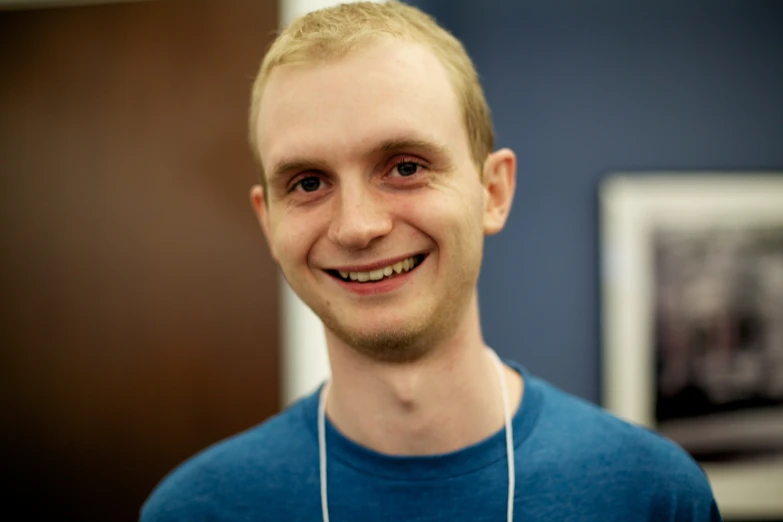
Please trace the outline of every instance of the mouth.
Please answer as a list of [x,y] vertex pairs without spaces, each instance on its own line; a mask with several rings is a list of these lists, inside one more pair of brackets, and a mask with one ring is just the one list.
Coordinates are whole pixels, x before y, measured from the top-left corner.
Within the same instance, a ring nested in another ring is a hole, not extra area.
[[328,269],[325,271],[330,275],[345,282],[371,284],[395,278],[408,273],[417,268],[426,257],[426,254],[418,254],[384,267],[380,267],[374,270],[368,271],[347,272],[347,271]]

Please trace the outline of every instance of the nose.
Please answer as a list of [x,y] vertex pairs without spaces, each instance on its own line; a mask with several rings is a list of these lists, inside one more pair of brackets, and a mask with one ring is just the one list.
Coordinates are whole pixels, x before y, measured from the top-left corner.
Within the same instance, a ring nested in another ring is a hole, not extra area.
[[373,194],[371,188],[366,186],[362,183],[344,184],[339,187],[340,192],[336,202],[337,210],[329,228],[328,237],[331,241],[347,249],[356,250],[366,248],[376,239],[386,235],[392,230],[392,219],[380,198]]

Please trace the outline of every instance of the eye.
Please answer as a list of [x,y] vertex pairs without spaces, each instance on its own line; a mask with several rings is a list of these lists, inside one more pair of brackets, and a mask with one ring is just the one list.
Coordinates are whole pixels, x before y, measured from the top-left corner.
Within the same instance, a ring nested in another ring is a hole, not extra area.
[[320,178],[314,176],[310,176],[302,179],[293,186],[293,190],[296,190],[298,188],[305,192],[314,192],[321,188],[322,182]]
[[413,175],[417,173],[420,167],[420,165],[414,162],[407,161],[396,164],[395,168],[398,174],[403,177],[408,177]]

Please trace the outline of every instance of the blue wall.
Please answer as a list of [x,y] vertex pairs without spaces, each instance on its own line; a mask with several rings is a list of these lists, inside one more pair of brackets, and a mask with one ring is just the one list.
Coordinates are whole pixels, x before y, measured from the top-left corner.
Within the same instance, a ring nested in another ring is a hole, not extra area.
[[409,2],[429,12],[462,41],[478,67],[494,117],[498,146],[512,147],[518,155],[518,183],[514,208],[505,232],[488,240],[480,287],[482,318],[486,340],[503,356],[512,357],[562,388],[598,403],[600,394],[600,300],[597,193],[600,181],[607,173],[632,170],[783,170],[783,1],[622,1],[422,0]]

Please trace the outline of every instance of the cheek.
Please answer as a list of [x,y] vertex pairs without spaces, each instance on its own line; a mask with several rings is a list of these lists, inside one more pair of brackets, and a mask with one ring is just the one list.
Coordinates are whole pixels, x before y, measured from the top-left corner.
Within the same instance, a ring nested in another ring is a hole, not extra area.
[[433,188],[432,192],[420,201],[411,201],[406,211],[407,215],[415,215],[419,217],[420,222],[426,224],[430,230],[440,231],[440,235],[449,234],[451,230],[457,237],[466,236],[472,239],[474,230],[479,231],[483,230],[483,199],[480,185],[469,184],[465,187],[443,186]]
[[280,263],[283,267],[297,263],[301,263],[305,259],[312,245],[317,239],[317,234],[313,233],[314,228],[307,225],[309,221],[289,216],[283,216],[272,229],[272,237],[276,254]]
[[446,192],[439,192],[428,199],[406,207],[403,219],[430,238],[438,248],[439,255],[449,273],[461,280],[464,277],[473,277],[476,267],[480,262],[483,243],[483,219],[481,198],[470,194]]

